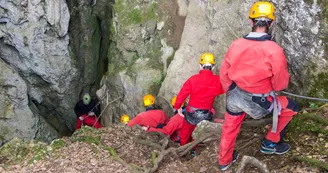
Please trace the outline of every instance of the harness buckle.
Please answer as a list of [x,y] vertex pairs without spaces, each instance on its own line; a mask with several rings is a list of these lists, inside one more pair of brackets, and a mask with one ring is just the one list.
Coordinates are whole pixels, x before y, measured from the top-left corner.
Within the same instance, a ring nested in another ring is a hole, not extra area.
[[264,95],[265,94],[262,94],[261,101],[262,103],[266,101],[266,99]]

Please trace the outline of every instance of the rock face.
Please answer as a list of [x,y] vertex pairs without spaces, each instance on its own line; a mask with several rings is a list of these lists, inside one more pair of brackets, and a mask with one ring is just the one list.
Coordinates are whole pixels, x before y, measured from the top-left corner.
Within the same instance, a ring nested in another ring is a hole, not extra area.
[[[0,124],[1,128],[8,129],[13,136],[28,138],[37,138],[46,140],[50,140],[59,136],[58,132],[61,134],[67,134],[73,128],[75,121],[72,109],[73,105],[72,100],[76,100],[78,91],[73,90],[77,85],[78,70],[75,68],[68,49],[69,39],[67,32],[70,17],[67,5],[64,0],[47,1],[33,0],[29,1],[25,0],[5,0],[0,2],[0,51],[1,63],[3,68],[1,87],[1,97],[5,99],[5,103],[1,102],[2,108],[7,113],[1,114]],[[10,134],[3,137],[3,139],[11,138]]]
[[89,92],[93,95],[98,88],[103,74],[107,71],[108,58],[107,57],[108,49],[110,42],[109,38],[110,30],[110,24],[112,17],[112,8],[114,0],[83,1],[77,0],[67,0],[70,11],[71,18],[69,27],[70,45],[72,54],[71,57],[76,64],[76,66],[80,71],[79,91],[84,92]]
[[51,140],[56,137],[59,137],[59,133],[45,122],[44,118],[39,115],[33,113],[28,105],[29,103],[27,92],[28,88],[25,82],[19,75],[16,71],[15,71],[0,58],[0,96],[1,94],[0,103],[0,128],[1,132],[0,137],[0,141],[7,141],[13,137],[23,137],[27,139],[40,139]]
[[[187,15],[179,49],[176,52],[172,62],[168,68],[168,72],[160,90],[159,95],[167,99],[178,92],[184,81],[192,75],[198,73],[198,58],[202,53],[207,51],[212,52],[216,56],[217,70],[228,48],[232,41],[245,35],[249,32],[251,28],[249,23],[248,12],[255,0],[220,1],[200,0],[179,0],[180,10],[180,14]],[[277,25],[273,32],[274,39],[285,49],[285,53],[288,59],[291,76],[291,83],[289,90],[302,94],[307,94],[313,96],[321,96],[328,97],[326,87],[326,68],[327,64],[325,54],[327,42],[327,3],[322,1],[320,3],[309,1],[296,0],[290,1],[274,1],[276,9]],[[224,97],[218,99],[214,106],[218,112],[218,116],[222,116],[225,111],[225,106]]]
[[[171,60],[174,50],[178,48],[180,41],[180,37],[184,22],[184,18],[177,15],[178,10],[175,0],[163,1],[154,0],[150,1],[135,0],[137,1],[121,0],[116,0],[113,9],[113,21],[111,24],[111,43],[108,52],[109,63],[108,70],[101,83],[102,86],[106,86],[109,90],[109,101],[122,96],[122,99],[110,105],[106,111],[106,115],[102,117],[103,124],[106,125],[118,120],[120,115],[124,114],[128,114],[132,117],[138,113],[144,111],[142,100],[143,96],[149,93],[156,96],[167,71],[167,67]],[[166,107],[170,110],[167,102],[158,96],[157,101],[162,107]]]
[[[231,42],[248,33],[251,29],[247,15],[249,9],[255,0],[216,1],[208,0],[97,0],[82,1],[76,0],[2,0],[0,4],[0,114],[0,130],[4,132],[0,137],[0,143],[14,136],[50,140],[60,135],[70,134],[75,124],[74,106],[82,92],[89,91],[93,97],[97,89],[102,87],[99,98],[109,94],[102,106],[110,104],[102,118],[103,126],[117,121],[119,116],[124,113],[133,116],[144,110],[141,97],[149,93],[155,95],[160,105],[170,112],[169,100],[178,93],[185,80],[199,71],[198,58],[203,52],[213,52],[217,63],[214,73],[218,73],[221,62]],[[302,94],[313,96],[328,97],[327,58],[326,58],[328,26],[328,3],[324,1],[296,0],[273,0],[276,8],[277,20],[273,34],[275,41],[284,48],[288,59],[290,72],[292,76],[289,90]],[[218,116],[222,116],[225,111],[224,95],[216,100],[215,106]]]
[[[199,72],[199,66],[198,64],[200,55],[205,52],[210,52],[215,55],[217,64],[214,71],[217,75],[220,64],[229,45],[236,37],[237,33],[241,36],[250,31],[243,27],[247,25],[247,16],[240,16],[237,14],[246,14],[246,7],[241,9],[244,5],[241,6],[239,1],[233,1],[229,2],[223,1],[216,2],[210,1],[192,0],[190,1],[180,1],[180,12],[187,15],[179,49],[175,53],[174,58],[169,67],[167,75],[160,90],[160,95],[167,99],[169,99],[172,95],[176,95],[185,81],[191,76]],[[223,97],[221,96],[214,105],[217,111],[217,116],[222,116],[225,110],[225,103]],[[241,23],[245,24],[242,26],[237,26]],[[234,25],[233,21],[239,23]],[[233,13],[230,11],[236,11]]]
[[277,15],[278,19],[276,30],[274,32],[275,39],[285,50],[287,57],[291,74],[291,84],[289,88],[293,91],[303,94],[315,97],[321,97],[328,98],[327,81],[327,54],[328,54],[327,50],[328,45],[327,41],[328,27],[328,1],[293,0],[295,1],[274,1],[278,9],[279,14]]

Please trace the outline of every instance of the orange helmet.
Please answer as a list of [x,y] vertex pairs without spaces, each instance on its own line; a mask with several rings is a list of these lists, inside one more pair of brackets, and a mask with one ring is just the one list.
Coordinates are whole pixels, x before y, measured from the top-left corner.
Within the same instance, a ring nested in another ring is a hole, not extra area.
[[127,114],[123,114],[120,119],[120,122],[123,124],[127,124],[129,122],[130,118]]
[[154,96],[150,94],[148,94],[144,96],[143,99],[144,106],[146,107],[154,104],[155,100]]

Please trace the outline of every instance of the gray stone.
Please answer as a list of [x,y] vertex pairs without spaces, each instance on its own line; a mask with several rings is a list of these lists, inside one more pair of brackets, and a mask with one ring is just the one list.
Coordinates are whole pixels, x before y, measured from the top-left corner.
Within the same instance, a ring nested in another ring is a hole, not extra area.
[[156,30],[160,30],[159,31],[163,29],[165,22],[163,21],[159,21],[161,22],[158,22],[156,28],[158,29]]
[[[110,105],[106,111],[101,120],[104,125],[108,125],[114,122],[119,122],[119,117],[123,114],[127,114],[133,117],[137,114],[145,110],[142,101],[143,96],[150,93],[156,96],[163,80],[165,76],[169,61],[169,58],[173,56],[174,52],[173,46],[168,43],[168,32],[174,32],[173,24],[169,25],[159,26],[158,20],[166,24],[172,19],[172,15],[175,15],[176,9],[171,13],[167,12],[167,7],[173,2],[169,1],[131,1],[123,0],[114,5],[115,12],[112,24],[113,29],[111,38],[112,42],[108,55],[109,59],[108,73],[102,79],[101,86],[105,85],[109,88],[110,94],[109,100],[113,100],[121,95],[124,98]],[[158,97],[156,103],[162,107],[171,115],[173,110],[168,102],[170,99]],[[164,15],[157,15],[166,13]]]
[[[245,35],[250,32],[251,28],[248,16],[249,10],[255,0],[218,1],[202,0],[197,0],[183,1],[179,0],[178,3],[181,11],[181,15],[186,15],[186,20],[179,48],[176,52],[172,61],[168,68],[167,75],[160,90],[160,95],[167,99],[173,95],[178,93],[184,81],[194,74],[198,73],[198,59],[201,54],[205,52],[211,52],[215,55],[217,63],[215,73],[218,74],[218,71],[226,52],[232,41]],[[327,74],[326,70],[327,62],[325,56],[326,38],[328,30],[321,7],[326,5],[325,1],[320,4],[304,2],[303,0],[287,1],[280,1],[272,1],[275,3],[277,20],[273,32],[274,39],[284,48],[289,63],[289,67],[291,74],[291,84],[288,90],[301,94],[307,94],[311,96],[327,96],[326,78]],[[214,105],[219,117],[222,117],[225,111],[225,103],[224,96],[217,99]]]
[[[45,140],[50,141],[55,138],[60,137],[56,130],[50,127],[47,123],[43,121],[42,117],[34,115],[30,108],[28,104],[29,102],[27,92],[27,86],[22,78],[8,65],[2,60],[0,58],[0,93],[1,97],[0,102],[0,127],[1,131],[0,140],[3,141],[7,141],[15,137],[19,137],[28,139],[32,139],[36,138]],[[42,135],[37,137],[38,133],[44,133],[47,135]],[[43,123],[38,124],[41,120]]]
[[[62,0],[48,1],[33,0],[29,1],[24,0],[18,1],[5,0],[0,2],[0,6],[3,10],[0,15],[0,18],[7,18],[0,25],[0,56],[2,61],[11,66],[20,82],[13,83],[11,87],[7,88],[6,93],[0,94],[2,98],[5,98],[7,114],[4,115],[11,120],[8,121],[16,121],[10,129],[14,136],[26,138],[36,138],[46,140],[50,140],[59,136],[57,130],[66,134],[75,127],[75,117],[73,111],[74,103],[78,95],[79,91],[75,90],[78,80],[78,69],[75,67],[69,51],[69,38],[67,34],[70,17],[66,2]],[[23,103],[20,103],[19,109],[12,103],[17,103],[14,99],[18,99]],[[14,93],[15,97],[5,97],[4,95]]]
[[66,2],[63,0],[46,0],[45,3],[45,8],[47,21],[51,24],[49,25],[54,25],[59,36],[60,37],[62,37],[66,35],[68,30],[68,26],[70,18],[69,11]]

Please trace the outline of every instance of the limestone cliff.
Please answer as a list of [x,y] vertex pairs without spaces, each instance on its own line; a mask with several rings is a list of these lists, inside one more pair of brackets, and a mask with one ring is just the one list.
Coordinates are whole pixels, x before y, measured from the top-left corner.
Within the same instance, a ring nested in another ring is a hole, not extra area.
[[[216,68],[218,69],[227,50],[232,41],[245,35],[250,32],[251,28],[248,17],[248,12],[251,6],[256,1],[252,0],[221,1],[199,0],[179,0],[180,9],[180,13],[186,16],[185,26],[183,32],[179,49],[175,53],[173,60],[168,69],[168,72],[160,90],[160,95],[167,99],[178,92],[184,81],[193,74],[198,73],[199,68],[197,64],[199,56],[207,50],[215,54],[217,63]],[[327,56],[325,51],[327,46],[327,3],[324,1],[313,1],[293,0],[291,1],[283,0],[273,1],[275,5],[277,19],[275,28],[272,33],[275,41],[283,47],[288,60],[291,77],[291,84],[288,89],[297,93],[315,96],[328,97],[326,86],[326,76]],[[225,110],[224,103],[224,98],[219,98],[215,105],[220,117]]]

